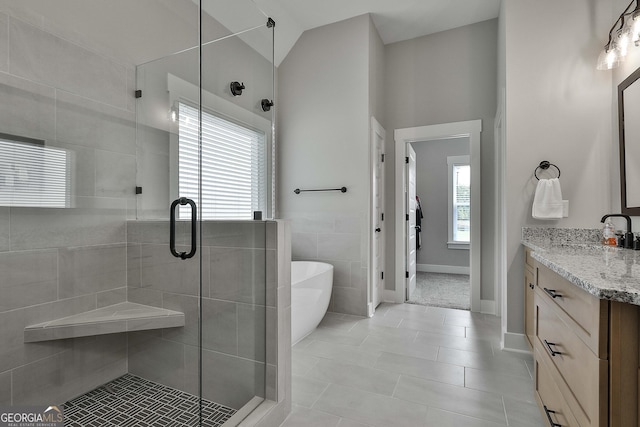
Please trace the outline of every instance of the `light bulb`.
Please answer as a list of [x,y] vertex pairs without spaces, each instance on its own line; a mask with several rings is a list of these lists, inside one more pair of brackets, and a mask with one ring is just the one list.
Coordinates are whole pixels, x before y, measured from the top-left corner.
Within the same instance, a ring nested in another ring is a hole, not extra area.
[[610,46],[604,49],[599,56],[597,64],[597,70],[607,70],[618,67],[623,59],[619,54],[618,49],[614,46]]
[[617,48],[621,57],[625,57],[626,56],[628,52],[628,48],[630,41],[630,37],[628,32],[624,31],[619,33],[618,40]]
[[640,16],[636,16],[633,20],[633,24],[631,28],[632,40],[636,45],[637,45],[640,40]]

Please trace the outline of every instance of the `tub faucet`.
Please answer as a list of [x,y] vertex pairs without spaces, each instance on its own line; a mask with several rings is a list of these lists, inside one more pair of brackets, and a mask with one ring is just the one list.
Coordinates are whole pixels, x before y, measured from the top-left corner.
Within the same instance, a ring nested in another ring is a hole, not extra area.
[[627,223],[627,230],[625,235],[625,239],[624,248],[633,248],[633,244],[634,236],[632,230],[632,223],[631,219],[629,215],[621,214],[607,214],[602,217],[601,222],[604,223],[607,218],[612,217],[621,217],[626,219]]

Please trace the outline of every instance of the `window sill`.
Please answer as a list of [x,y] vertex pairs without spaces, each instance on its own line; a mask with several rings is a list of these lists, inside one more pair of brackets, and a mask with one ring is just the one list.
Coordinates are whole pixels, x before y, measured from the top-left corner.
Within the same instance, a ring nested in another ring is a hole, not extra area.
[[469,250],[470,248],[470,243],[466,242],[447,242],[447,245],[449,249],[460,250]]

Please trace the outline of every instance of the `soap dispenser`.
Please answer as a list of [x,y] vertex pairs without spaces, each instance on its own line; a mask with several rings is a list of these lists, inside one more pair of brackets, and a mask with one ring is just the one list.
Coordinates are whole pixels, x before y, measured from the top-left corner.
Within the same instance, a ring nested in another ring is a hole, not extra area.
[[608,220],[604,223],[603,232],[603,237],[602,244],[608,246],[617,246],[617,241],[615,233],[615,229],[612,223]]

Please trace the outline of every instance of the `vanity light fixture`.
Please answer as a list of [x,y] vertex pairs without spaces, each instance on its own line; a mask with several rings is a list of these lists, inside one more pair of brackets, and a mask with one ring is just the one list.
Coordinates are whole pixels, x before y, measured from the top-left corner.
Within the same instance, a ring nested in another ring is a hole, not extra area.
[[624,60],[630,48],[640,46],[640,0],[632,0],[625,10],[618,18],[612,27],[609,32],[608,41],[598,58],[597,67],[598,70],[607,70],[618,67]]

